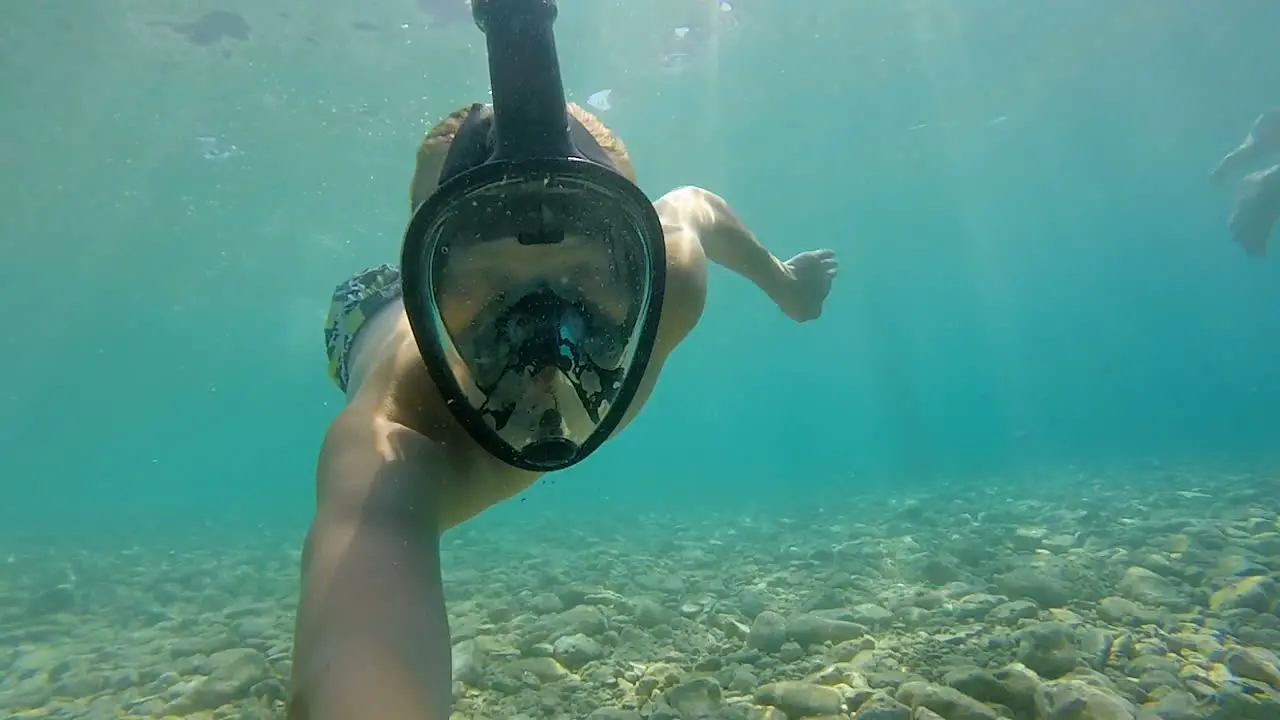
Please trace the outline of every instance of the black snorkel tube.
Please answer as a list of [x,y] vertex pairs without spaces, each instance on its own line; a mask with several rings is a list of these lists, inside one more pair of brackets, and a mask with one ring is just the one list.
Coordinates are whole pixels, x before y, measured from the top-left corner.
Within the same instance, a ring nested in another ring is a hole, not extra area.
[[[564,172],[566,163],[585,160],[598,167],[574,169],[593,174],[602,169],[616,175],[618,170],[612,160],[585,128],[568,114],[553,26],[558,14],[556,0],[473,0],[473,18],[486,37],[493,106],[474,104],[452,143],[439,179],[437,194],[451,189],[444,186],[459,175],[488,167],[489,175],[497,174],[493,166],[505,166],[510,173],[530,174],[538,172]],[[620,177],[601,180],[607,186],[631,183]]]
[[472,0],[473,16],[478,27],[485,33],[494,110],[495,160],[543,157],[571,157],[578,154],[570,140],[564,91],[553,26],[558,14],[556,0]]

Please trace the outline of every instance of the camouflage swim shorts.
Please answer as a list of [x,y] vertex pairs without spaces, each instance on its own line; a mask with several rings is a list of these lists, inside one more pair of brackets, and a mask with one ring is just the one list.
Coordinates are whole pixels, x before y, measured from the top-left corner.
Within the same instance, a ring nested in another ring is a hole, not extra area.
[[342,391],[346,392],[350,375],[350,355],[359,331],[376,312],[402,295],[401,272],[393,265],[384,264],[360,272],[338,286],[334,292],[325,325],[325,340],[329,375]]

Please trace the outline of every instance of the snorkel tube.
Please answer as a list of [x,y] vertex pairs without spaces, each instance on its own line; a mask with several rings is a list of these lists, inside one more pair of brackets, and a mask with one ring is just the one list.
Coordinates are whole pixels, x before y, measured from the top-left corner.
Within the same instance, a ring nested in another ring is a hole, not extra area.
[[553,26],[559,12],[555,0],[472,0],[474,20],[486,37],[494,112],[495,152],[491,160],[510,160],[543,157],[565,158],[578,155],[570,140],[565,98]]

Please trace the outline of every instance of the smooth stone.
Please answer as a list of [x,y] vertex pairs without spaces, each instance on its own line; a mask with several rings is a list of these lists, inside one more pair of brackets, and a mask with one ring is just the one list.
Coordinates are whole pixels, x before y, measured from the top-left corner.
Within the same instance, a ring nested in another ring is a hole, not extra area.
[[1077,667],[1081,659],[1080,654],[1073,643],[1073,633],[1065,624],[1053,622],[1041,622],[1028,627],[1021,632],[1017,656],[1017,660],[1041,676],[1052,679],[1065,675]]
[[271,676],[271,668],[264,655],[259,651],[247,647],[216,652],[209,657],[210,674],[196,683],[185,693],[166,708],[167,714],[188,715],[204,710],[211,710],[228,703],[246,698],[251,687]]
[[883,692],[877,692],[865,701],[853,716],[853,720],[913,720],[913,713],[911,709],[896,700],[891,696]]
[[955,689],[920,681],[913,681],[902,684],[895,696],[901,702],[915,709],[924,707],[937,713],[950,720],[998,720],[998,715],[993,709]]
[[1230,671],[1238,676],[1265,683],[1280,691],[1280,661],[1274,653],[1261,648],[1242,648],[1230,651],[1225,659],[1224,664]]
[[718,683],[709,678],[697,678],[680,684],[667,690],[664,694],[665,702],[678,712],[682,718],[698,718],[716,714],[723,702],[722,692]]
[[788,638],[788,627],[787,622],[783,616],[773,611],[765,610],[758,614],[753,621],[748,634],[747,646],[768,653],[774,653],[779,651]]
[[579,633],[558,638],[553,645],[552,656],[569,670],[578,670],[588,663],[601,658],[605,655],[605,650],[599,642],[583,634]]
[[1054,681],[1043,686],[1037,698],[1036,712],[1043,718],[1086,718],[1090,720],[1136,720],[1137,708],[1128,699],[1084,681],[1071,679]]
[[828,643],[836,644],[845,641],[859,638],[866,634],[866,627],[852,622],[833,619],[814,614],[806,614],[791,618],[786,624],[788,636],[803,647]]
[[833,688],[800,681],[781,681],[764,685],[757,689],[754,695],[754,700],[757,704],[776,706],[788,716],[797,718],[818,715],[835,715],[841,712],[844,698],[839,691]]
[[1177,609],[1189,605],[1180,590],[1167,579],[1145,568],[1135,566],[1128,569],[1117,587],[1119,595],[1145,605]]
[[1280,589],[1275,581],[1263,576],[1250,576],[1226,585],[1212,594],[1209,600],[1209,608],[1217,613],[1244,608],[1261,613],[1268,613],[1273,611],[1280,600]]

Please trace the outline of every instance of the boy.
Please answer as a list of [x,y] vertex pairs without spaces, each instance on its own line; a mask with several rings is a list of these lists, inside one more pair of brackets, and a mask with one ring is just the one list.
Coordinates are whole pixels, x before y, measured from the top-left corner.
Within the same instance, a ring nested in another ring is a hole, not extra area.
[[[331,375],[347,396],[347,404],[326,433],[317,473],[318,508],[303,553],[303,585],[295,639],[291,718],[447,719],[451,702],[451,644],[441,584],[439,534],[529,487],[541,474],[508,466],[487,454],[455,421],[431,378],[405,314],[399,270],[383,265],[360,274],[337,288],[326,331]],[[668,356],[696,325],[704,307],[708,259],[752,281],[797,323],[819,318],[838,266],[831,250],[806,251],[783,263],[768,252],[719,196],[692,186],[671,191],[654,204],[666,242],[666,278],[656,342],[639,388],[617,430],[625,426],[645,403]],[[434,192],[450,146],[469,111],[462,108],[433,128],[420,147],[411,188],[411,209],[417,209]],[[635,174],[625,146],[596,117],[571,104],[567,112],[589,132],[620,172],[634,183]],[[476,283],[487,294],[503,292],[489,283]],[[489,298],[472,296],[468,301],[480,306]],[[485,278],[501,276],[488,267]]]

